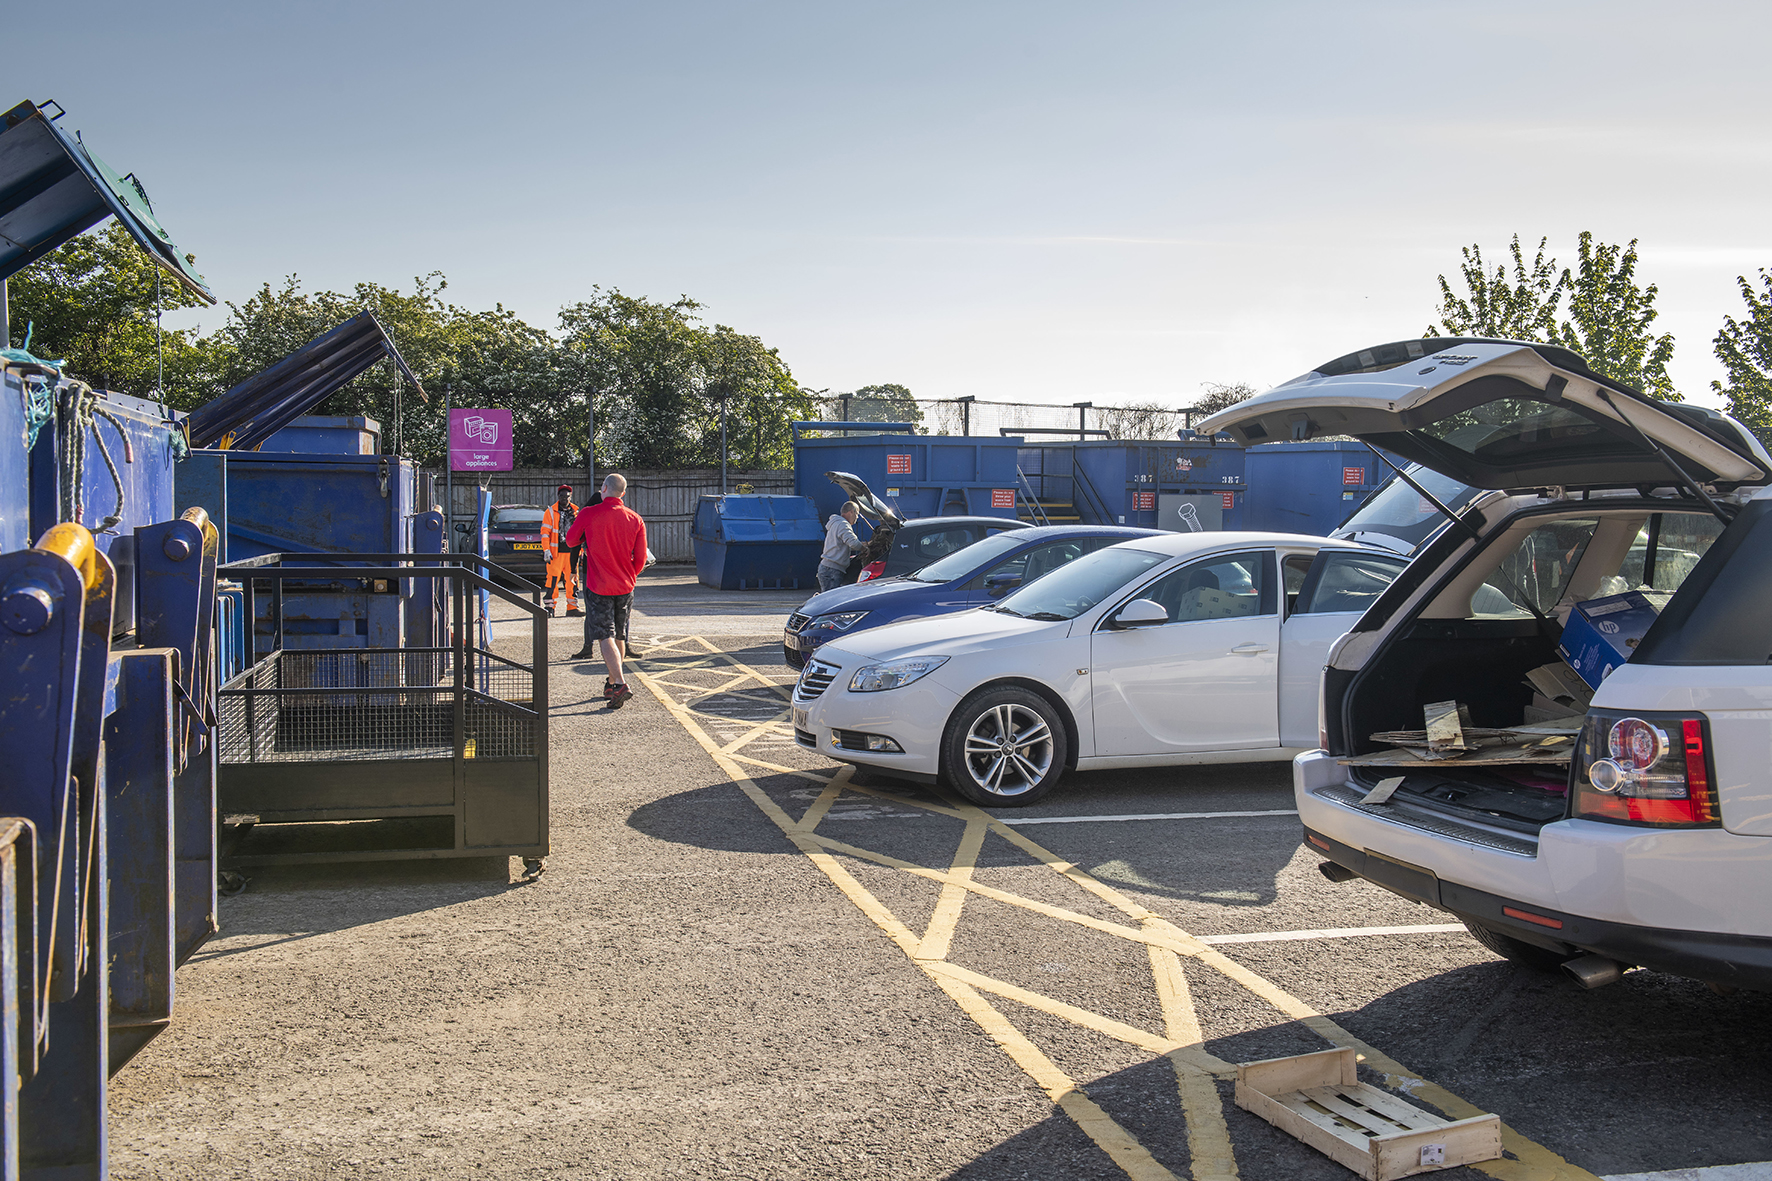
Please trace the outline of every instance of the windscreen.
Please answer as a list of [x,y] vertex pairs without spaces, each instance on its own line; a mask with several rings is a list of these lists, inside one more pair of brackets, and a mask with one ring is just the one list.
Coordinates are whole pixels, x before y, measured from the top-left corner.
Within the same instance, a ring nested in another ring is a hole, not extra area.
[[[1413,552],[1448,521],[1431,501],[1401,479],[1394,476],[1330,536],[1351,537],[1358,534],[1377,533],[1400,541],[1403,552]],[[1458,513],[1483,490],[1413,463],[1407,470],[1410,477],[1453,511]]]
[[1051,573],[1003,600],[995,610],[1040,619],[1071,619],[1089,610],[1153,567],[1167,560],[1165,555],[1142,550],[1114,546],[1081,558]]
[[543,518],[543,510],[538,508],[502,508],[494,510],[490,524],[491,530],[506,531],[536,531],[540,529]]
[[995,560],[1027,542],[1017,534],[1021,531],[1009,531],[966,546],[911,573],[908,577],[914,581],[943,583],[969,576],[986,563]]

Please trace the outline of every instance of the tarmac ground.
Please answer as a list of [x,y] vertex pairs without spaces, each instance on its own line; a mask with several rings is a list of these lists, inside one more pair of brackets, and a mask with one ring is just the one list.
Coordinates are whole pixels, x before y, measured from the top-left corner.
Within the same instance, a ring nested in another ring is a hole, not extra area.
[[551,625],[551,856],[539,882],[519,884],[520,864],[504,858],[262,869],[222,910],[222,933],[178,972],[175,1022],[112,1082],[111,1171],[118,1178],[1041,1178],[1349,1178],[1349,1171],[1232,1102],[1232,1064],[1346,1045],[1358,1052],[1362,1080],[1448,1118],[1497,1113],[1508,1158],[1442,1175],[1542,1181],[1641,1174],[1760,1181],[1772,1156],[1772,999],[1638,970],[1596,992],[1500,960],[1440,914],[1361,882],[1331,885],[1301,844],[1285,763],[1074,774],[1040,806],[984,812],[942,792],[863,777],[795,744],[787,725],[780,625],[805,592],[711,592],[668,566],[649,572],[635,600],[636,698],[615,712],[601,701],[602,663],[573,663],[577,619]]

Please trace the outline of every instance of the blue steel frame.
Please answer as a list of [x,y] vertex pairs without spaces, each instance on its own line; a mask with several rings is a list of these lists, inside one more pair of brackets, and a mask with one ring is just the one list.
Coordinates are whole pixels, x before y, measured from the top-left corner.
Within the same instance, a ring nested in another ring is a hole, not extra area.
[[174,967],[216,931],[212,632],[218,534],[199,508],[176,520],[135,530],[134,546],[147,556],[137,590],[140,646],[112,648],[115,571],[88,531],[74,523],[51,527],[36,548],[0,555],[0,678],[24,690],[0,698],[0,726],[12,744],[11,772],[0,792],[0,810],[19,814],[0,825],[0,1003],[7,1007],[0,1052],[15,1054],[21,1087],[0,1086],[0,1168],[5,1178],[104,1178],[108,1166],[105,1122],[107,1077],[171,1021]]

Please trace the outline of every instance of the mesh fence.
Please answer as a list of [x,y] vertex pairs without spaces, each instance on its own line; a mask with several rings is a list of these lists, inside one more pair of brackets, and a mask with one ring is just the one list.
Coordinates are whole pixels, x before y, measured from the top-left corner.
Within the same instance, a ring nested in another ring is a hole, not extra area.
[[837,394],[822,399],[820,411],[828,420],[915,423],[922,434],[993,436],[1023,433],[1054,438],[1101,437],[1128,440],[1174,440],[1207,412],[1183,406],[1148,403],[1119,405],[1073,405],[977,400],[867,397]]
[[[272,655],[223,686],[218,699],[218,753],[222,763],[325,762],[383,759],[450,759],[456,754],[453,654],[446,650],[347,650],[283,651]],[[469,650],[463,673],[463,756],[481,758],[535,758],[538,721],[533,711],[533,675],[529,668],[481,650]]]

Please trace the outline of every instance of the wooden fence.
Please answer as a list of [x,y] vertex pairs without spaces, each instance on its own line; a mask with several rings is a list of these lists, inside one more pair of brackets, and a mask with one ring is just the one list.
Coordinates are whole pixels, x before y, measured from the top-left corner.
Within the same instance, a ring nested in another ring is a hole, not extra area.
[[[718,468],[669,471],[639,470],[622,472],[630,484],[623,501],[646,521],[649,547],[661,563],[678,563],[694,561],[690,535],[695,509],[702,495],[721,493]],[[495,505],[514,504],[545,505],[553,502],[558,484],[571,484],[577,504],[586,504],[590,490],[584,468],[562,469],[529,468],[490,474],[486,481]],[[732,471],[728,475],[729,490],[738,492],[742,483],[757,493],[793,494],[794,476],[793,470]],[[477,475],[456,473],[453,487],[456,516],[471,516],[477,505],[479,486]],[[445,479],[441,470],[424,472],[432,481],[434,504],[443,504]]]

